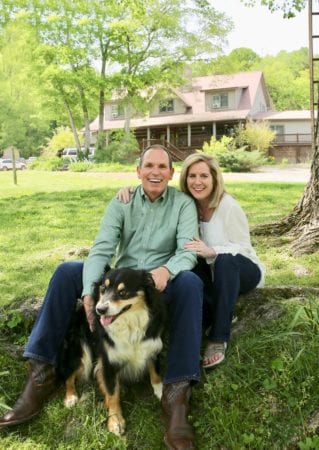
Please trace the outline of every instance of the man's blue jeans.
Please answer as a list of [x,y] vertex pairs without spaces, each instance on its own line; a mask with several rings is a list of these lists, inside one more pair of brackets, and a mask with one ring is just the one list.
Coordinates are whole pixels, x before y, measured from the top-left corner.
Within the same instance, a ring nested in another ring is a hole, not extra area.
[[[203,284],[199,277],[190,271],[183,271],[170,282],[164,292],[168,310],[169,326],[169,345],[164,383],[170,383],[187,379],[194,381],[198,381],[200,377],[200,370],[199,366],[202,323]],[[72,315],[76,307],[77,299],[81,298],[82,288],[82,275],[83,263],[72,261],[63,263],[56,269],[50,281],[44,301],[31,333],[24,353],[25,357],[39,360],[52,364],[56,364],[58,354],[60,349]]]

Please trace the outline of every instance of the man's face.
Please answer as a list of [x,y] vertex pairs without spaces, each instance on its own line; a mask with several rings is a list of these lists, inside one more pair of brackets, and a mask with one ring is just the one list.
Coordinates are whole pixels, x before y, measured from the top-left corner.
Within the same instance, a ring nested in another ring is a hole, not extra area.
[[142,165],[137,168],[137,173],[145,193],[149,198],[152,201],[156,200],[163,193],[167,186],[170,179],[172,179],[174,173],[174,169],[169,167],[169,158],[167,154],[164,150],[157,148],[150,148],[144,155]]

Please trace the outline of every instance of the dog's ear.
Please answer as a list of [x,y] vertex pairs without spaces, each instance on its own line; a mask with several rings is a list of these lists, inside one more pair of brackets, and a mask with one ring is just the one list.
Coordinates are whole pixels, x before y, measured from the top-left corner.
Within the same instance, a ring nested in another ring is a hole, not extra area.
[[107,263],[104,268],[104,274],[110,271],[111,269],[111,268]]
[[144,280],[145,286],[152,288],[155,288],[155,283],[153,278],[150,272],[144,271],[143,270],[144,274]]

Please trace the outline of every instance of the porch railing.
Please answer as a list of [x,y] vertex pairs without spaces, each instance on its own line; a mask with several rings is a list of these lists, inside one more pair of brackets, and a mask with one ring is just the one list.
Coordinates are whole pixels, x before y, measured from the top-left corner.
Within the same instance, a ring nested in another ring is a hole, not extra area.
[[288,134],[276,134],[276,135],[273,141],[273,145],[292,144],[311,144],[311,133],[292,133]]

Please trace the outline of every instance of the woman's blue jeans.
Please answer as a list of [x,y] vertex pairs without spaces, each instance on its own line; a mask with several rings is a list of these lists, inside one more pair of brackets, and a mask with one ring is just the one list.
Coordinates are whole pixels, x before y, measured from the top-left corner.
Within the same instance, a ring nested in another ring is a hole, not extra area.
[[[183,271],[169,282],[164,292],[164,297],[167,304],[169,323],[169,343],[166,370],[163,383],[170,383],[187,379],[194,381],[198,381],[200,377],[200,370],[199,366],[202,323],[203,284],[197,275],[190,271]],[[73,261],[63,263],[58,267],[51,278],[45,298],[31,333],[24,353],[25,357],[39,360],[52,364],[56,364],[58,354],[78,300],[81,296],[82,290],[82,275],[83,263]]]
[[219,254],[216,259],[214,264],[212,277],[211,268],[204,259],[200,258],[194,272],[201,278],[204,283],[204,293],[203,322],[204,328],[209,328],[208,337],[209,340],[215,342],[228,342],[230,337],[231,324],[236,302],[239,295],[247,293],[257,286],[261,277],[261,272],[258,266],[249,259],[240,254],[234,256],[230,254]]

